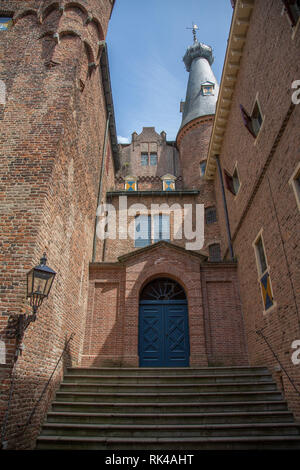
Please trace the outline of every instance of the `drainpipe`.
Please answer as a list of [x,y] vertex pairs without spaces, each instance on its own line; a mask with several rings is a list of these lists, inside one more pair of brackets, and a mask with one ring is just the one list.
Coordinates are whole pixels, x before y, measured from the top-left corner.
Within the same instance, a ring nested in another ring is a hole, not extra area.
[[224,184],[221,166],[220,164],[219,155],[215,155],[216,163],[217,161],[218,172],[221,184],[222,196],[225,215],[227,234],[228,242],[228,246],[232,262],[234,259],[234,255],[232,243],[230,227],[226,197],[224,188]]
[[[97,202],[97,209],[99,205],[100,205],[102,193],[102,183],[103,177],[104,167],[106,152],[108,135],[109,125],[111,114],[111,112],[109,112],[107,117],[105,133],[103,147],[102,157],[102,161],[100,170],[99,183]],[[97,220],[98,218],[96,213],[95,220],[93,244],[92,262],[95,262],[96,252],[96,236]]]

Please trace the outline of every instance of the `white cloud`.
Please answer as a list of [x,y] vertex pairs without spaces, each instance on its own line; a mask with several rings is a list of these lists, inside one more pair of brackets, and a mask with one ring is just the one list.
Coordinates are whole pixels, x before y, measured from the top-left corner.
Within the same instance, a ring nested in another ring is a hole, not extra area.
[[127,137],[119,136],[116,138],[118,139],[118,143],[121,144],[129,144],[130,142],[128,138]]

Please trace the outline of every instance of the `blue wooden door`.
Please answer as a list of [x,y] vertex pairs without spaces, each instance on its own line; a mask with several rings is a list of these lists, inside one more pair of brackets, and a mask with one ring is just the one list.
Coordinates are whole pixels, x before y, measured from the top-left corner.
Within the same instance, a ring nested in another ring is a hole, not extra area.
[[140,304],[139,329],[139,345],[140,367],[189,367],[189,343],[188,320],[188,313],[186,301],[142,301]]

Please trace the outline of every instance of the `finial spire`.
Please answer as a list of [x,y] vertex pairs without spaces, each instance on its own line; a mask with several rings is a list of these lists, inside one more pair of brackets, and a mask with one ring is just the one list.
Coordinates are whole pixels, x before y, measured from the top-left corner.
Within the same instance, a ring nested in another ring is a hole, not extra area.
[[199,27],[195,24],[194,23],[192,28],[185,28],[188,29],[192,29],[193,34],[194,44],[198,42],[196,34],[196,31],[199,30]]

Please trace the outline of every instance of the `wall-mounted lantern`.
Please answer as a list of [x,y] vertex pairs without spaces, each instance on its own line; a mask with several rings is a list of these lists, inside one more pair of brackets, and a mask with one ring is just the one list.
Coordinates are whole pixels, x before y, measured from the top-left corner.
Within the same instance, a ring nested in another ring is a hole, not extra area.
[[40,264],[31,269],[27,274],[27,297],[29,300],[32,307],[32,315],[27,315],[21,314],[10,317],[9,322],[10,326],[9,337],[16,337],[19,343],[21,342],[26,329],[30,323],[36,320],[38,307],[40,307],[44,299],[47,298],[50,292],[56,273],[53,269],[46,265],[47,260],[45,252],[40,260]]

